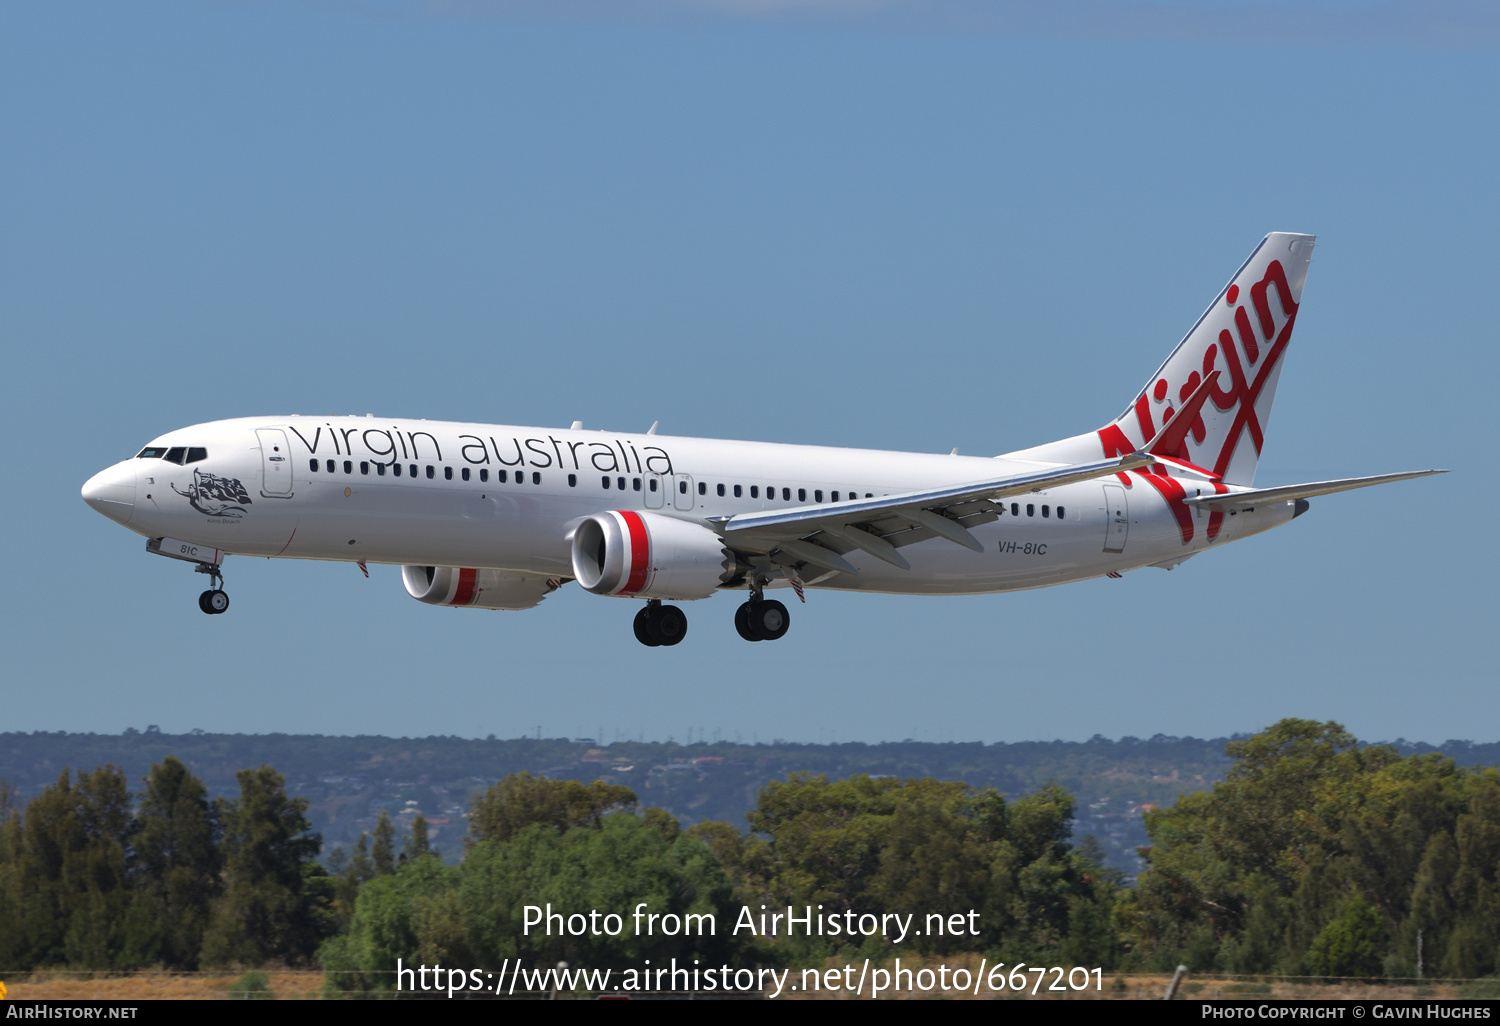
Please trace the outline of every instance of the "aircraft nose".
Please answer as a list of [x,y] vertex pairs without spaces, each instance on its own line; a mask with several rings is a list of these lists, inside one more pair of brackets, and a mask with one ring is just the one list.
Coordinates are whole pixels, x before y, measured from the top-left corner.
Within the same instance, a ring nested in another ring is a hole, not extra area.
[[136,468],[132,459],[115,465],[91,477],[84,485],[81,491],[83,500],[96,511],[123,525],[129,521],[133,513],[136,497]]

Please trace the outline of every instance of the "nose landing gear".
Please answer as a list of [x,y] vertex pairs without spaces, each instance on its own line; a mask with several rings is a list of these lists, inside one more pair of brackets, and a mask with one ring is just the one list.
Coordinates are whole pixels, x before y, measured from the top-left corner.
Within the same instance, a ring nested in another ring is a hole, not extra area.
[[229,606],[229,598],[222,588],[223,579],[220,564],[199,563],[194,572],[210,575],[211,588],[201,593],[198,602],[200,610],[206,614],[213,615],[224,613]]
[[661,604],[660,600],[650,600],[636,615],[633,626],[636,639],[648,647],[674,646],[682,641],[687,631],[687,618],[679,607]]
[[199,596],[199,607],[202,612],[212,615],[225,613],[229,605],[229,598],[222,588],[223,582],[221,563],[225,554],[223,550],[163,537],[147,539],[146,549],[148,553],[195,563],[195,572],[209,576],[211,588]]

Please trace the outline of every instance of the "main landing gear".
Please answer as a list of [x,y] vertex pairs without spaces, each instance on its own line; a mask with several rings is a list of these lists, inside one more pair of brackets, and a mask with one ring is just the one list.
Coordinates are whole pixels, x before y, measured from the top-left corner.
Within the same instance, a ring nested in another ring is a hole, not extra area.
[[200,594],[198,602],[200,610],[206,614],[213,615],[224,613],[229,606],[229,598],[222,588],[223,581],[220,564],[199,563],[194,572],[210,575],[211,588]]
[[[790,617],[787,607],[778,601],[764,599],[760,588],[752,591],[750,599],[737,608],[734,618],[735,627],[740,636],[748,641],[773,641],[782,638],[789,629]],[[679,607],[662,604],[660,600],[650,600],[635,616],[633,626],[636,639],[648,647],[672,646],[681,642],[687,633],[687,618]],[[209,594],[223,595],[223,592],[205,593],[204,603]],[[215,612],[223,610],[210,610],[205,607],[205,612]]]
[[764,600],[757,595],[737,608],[734,619],[736,630],[742,638],[748,641],[774,641],[784,636],[789,628],[790,619],[787,607],[777,600]]
[[766,579],[758,574],[751,578],[749,599],[736,610],[734,619],[736,630],[743,639],[753,642],[778,640],[786,634],[790,624],[790,617],[786,606],[778,601],[764,599],[763,592]]
[[660,600],[651,600],[638,613],[634,620],[634,632],[638,641],[649,647],[673,646],[681,642],[687,633],[687,618],[679,607],[661,604]]

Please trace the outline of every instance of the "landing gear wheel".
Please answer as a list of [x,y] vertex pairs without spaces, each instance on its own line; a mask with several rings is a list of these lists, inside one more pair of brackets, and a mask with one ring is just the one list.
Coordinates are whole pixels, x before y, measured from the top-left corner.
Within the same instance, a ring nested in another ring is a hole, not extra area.
[[763,640],[770,641],[778,640],[786,634],[789,627],[790,619],[788,609],[780,601],[768,600],[757,604],[750,614],[751,623]]
[[649,647],[659,647],[662,643],[655,630],[655,619],[656,607],[648,605],[640,610],[634,618],[633,627],[636,638],[642,644]]
[[229,606],[229,598],[223,590],[216,589],[203,592],[199,599],[199,607],[204,613],[212,615],[221,614],[226,611]]
[[789,612],[783,604],[774,600],[757,601],[753,600],[742,605],[736,612],[735,625],[742,638],[752,641],[774,641],[784,636],[789,628]]
[[687,618],[680,608],[668,605],[658,608],[655,623],[655,634],[661,646],[673,646],[681,642],[687,633]]
[[753,603],[747,601],[738,607],[734,616],[734,624],[737,631],[744,640],[754,642],[762,640],[761,636],[754,631],[750,615]]

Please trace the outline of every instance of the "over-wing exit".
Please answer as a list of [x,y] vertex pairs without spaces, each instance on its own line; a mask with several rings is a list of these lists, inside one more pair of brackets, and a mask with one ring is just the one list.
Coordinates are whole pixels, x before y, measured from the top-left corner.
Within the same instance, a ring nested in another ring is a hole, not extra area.
[[254,417],[213,422],[170,432],[86,482],[81,493],[91,507],[147,539],[147,551],[191,562],[211,580],[198,602],[206,614],[227,610],[221,565],[229,554],[400,565],[407,593],[424,603],[484,609],[526,610],[571,580],[592,594],[641,600],[633,628],[643,645],[672,646],[687,634],[687,616],[670,602],[703,599],[725,590],[745,596],[733,615],[738,633],[748,641],[776,640],[789,629],[789,610],[765,592],[789,588],[804,602],[806,589],[952,595],[1041,587],[1153,566],[1169,568],[1209,548],[1286,523],[1306,511],[1313,496],[1442,472],[1434,470],[1256,488],[1254,477],[1315,241],[1313,235],[1268,234],[1118,419],[1097,430],[1040,446],[985,458],[689,438],[621,432],[352,417]]

